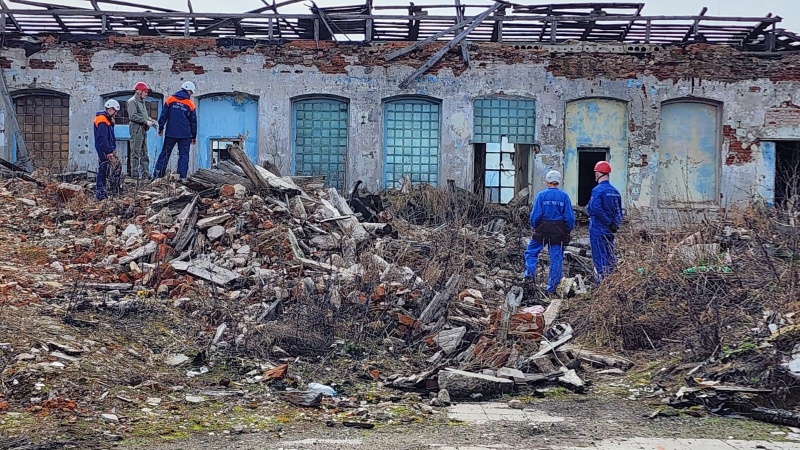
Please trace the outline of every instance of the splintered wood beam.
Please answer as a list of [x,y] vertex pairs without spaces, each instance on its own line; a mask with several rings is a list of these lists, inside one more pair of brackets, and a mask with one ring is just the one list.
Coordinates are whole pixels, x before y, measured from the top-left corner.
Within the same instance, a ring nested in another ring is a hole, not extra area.
[[[701,19],[699,17],[694,20],[693,24],[683,37],[682,42],[687,42],[692,35],[696,34],[699,23]],[[699,15],[704,17],[708,9],[707,7],[703,7]]]
[[452,40],[441,49],[434,54],[428,61],[400,84],[400,88],[404,89],[410,85],[417,77],[423,74],[440,60],[442,57],[463,40],[487,17],[501,7],[504,4],[496,2],[492,6],[475,18],[473,22],[462,31]]
[[[466,67],[470,68],[470,60],[468,48],[466,40],[461,42],[461,49],[462,59],[464,62]],[[463,15],[464,9],[461,4],[460,0],[455,0],[457,22],[463,22]],[[461,29],[457,30],[461,32]]]

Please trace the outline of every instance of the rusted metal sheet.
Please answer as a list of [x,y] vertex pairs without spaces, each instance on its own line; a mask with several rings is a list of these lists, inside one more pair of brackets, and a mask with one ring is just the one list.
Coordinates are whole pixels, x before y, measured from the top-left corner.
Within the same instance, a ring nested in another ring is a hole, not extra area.
[[711,205],[716,204],[718,197],[718,181],[720,146],[719,107],[715,104],[697,101],[681,101],[663,104],[661,110],[662,119],[659,138],[658,189],[659,206],[666,207],[672,206]]
[[628,126],[629,118],[627,102],[614,99],[598,98],[588,98],[569,102],[566,107],[565,132],[564,189],[577,205],[578,189],[579,161],[578,152],[582,148],[608,149],[608,161],[613,167],[610,181],[622,194],[624,205],[626,200],[628,164]]

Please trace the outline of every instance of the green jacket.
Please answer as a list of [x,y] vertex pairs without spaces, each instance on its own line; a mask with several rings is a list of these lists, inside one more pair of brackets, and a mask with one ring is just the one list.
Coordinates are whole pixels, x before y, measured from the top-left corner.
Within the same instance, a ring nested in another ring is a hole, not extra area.
[[132,139],[136,137],[145,137],[149,127],[147,123],[149,119],[146,103],[134,95],[127,102],[127,111],[130,122],[129,123],[130,135]]

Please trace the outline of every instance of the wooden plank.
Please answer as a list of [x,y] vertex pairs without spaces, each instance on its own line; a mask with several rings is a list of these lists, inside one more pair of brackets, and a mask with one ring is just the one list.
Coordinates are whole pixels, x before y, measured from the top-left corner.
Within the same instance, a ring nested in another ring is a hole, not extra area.
[[446,45],[438,51],[425,63],[411,75],[404,80],[399,86],[403,89],[407,88],[417,77],[423,74],[434,65],[448,52],[459,43],[487,17],[504,5],[496,1],[492,6],[482,13],[468,26]]
[[450,276],[444,288],[441,292],[437,292],[433,298],[423,311],[419,318],[419,321],[424,324],[432,323],[438,321],[439,319],[446,310],[449,303],[455,295],[461,283],[462,279],[461,275],[455,273]]

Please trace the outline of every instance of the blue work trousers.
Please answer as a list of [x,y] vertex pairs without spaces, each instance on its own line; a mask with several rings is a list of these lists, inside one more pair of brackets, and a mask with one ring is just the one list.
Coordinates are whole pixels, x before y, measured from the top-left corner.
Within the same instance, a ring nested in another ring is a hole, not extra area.
[[168,165],[173,148],[177,143],[179,153],[177,171],[182,179],[186,178],[188,174],[188,168],[191,138],[174,138],[167,136],[164,140],[163,146],[156,163],[153,178],[160,178],[164,176]]
[[595,269],[595,278],[598,284],[607,276],[615,270],[617,262],[615,254],[615,238],[614,234],[598,232],[591,229],[589,234],[593,264]]
[[[563,273],[563,246],[560,244],[547,244],[550,261],[550,267],[547,288],[548,293],[555,293],[556,289],[560,283]],[[538,257],[545,245],[535,239],[531,239],[525,253],[525,259],[526,267],[524,276],[527,278],[535,278],[537,263],[538,265]]]

